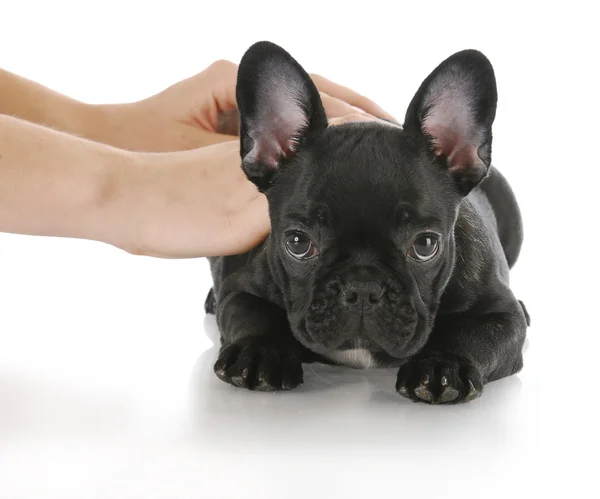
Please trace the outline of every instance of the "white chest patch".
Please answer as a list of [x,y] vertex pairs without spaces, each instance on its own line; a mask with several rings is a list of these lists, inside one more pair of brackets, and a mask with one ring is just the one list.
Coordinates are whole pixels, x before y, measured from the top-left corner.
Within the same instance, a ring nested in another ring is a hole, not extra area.
[[335,351],[328,353],[327,357],[339,364],[355,368],[359,368],[366,369],[375,367],[376,365],[375,361],[371,353],[365,349],[357,348],[359,349],[354,349]]

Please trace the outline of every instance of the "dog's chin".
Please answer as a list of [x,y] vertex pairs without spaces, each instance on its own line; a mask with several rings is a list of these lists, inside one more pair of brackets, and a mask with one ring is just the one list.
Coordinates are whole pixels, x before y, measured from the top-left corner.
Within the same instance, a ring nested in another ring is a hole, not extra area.
[[328,330],[327,335],[323,334],[321,324],[313,328],[311,321],[304,318],[293,332],[295,337],[307,348],[319,355],[332,359],[348,357],[350,366],[354,363],[353,357],[361,352],[368,352],[380,359],[387,359],[385,363],[393,363],[394,360],[401,361],[417,353],[425,345],[431,329],[426,320],[417,320],[412,327],[407,327],[400,330],[384,330],[376,324],[351,328],[347,326]]

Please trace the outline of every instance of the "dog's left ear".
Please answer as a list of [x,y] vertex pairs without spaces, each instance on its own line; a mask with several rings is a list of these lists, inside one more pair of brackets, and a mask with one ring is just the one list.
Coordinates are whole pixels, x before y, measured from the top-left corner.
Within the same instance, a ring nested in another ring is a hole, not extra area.
[[425,135],[432,154],[440,160],[448,170],[463,195],[467,194],[487,175],[491,162],[492,126],[495,117],[497,101],[497,90],[494,72],[491,63],[482,53],[475,50],[464,50],[451,56],[439,65],[423,82],[408,108],[405,120],[405,130]]
[[247,176],[261,191],[265,191],[278,171],[315,137],[327,128],[328,122],[318,91],[311,78],[291,55],[275,44],[263,41],[253,44],[243,56],[239,66],[236,95],[240,119],[240,134],[242,167]]

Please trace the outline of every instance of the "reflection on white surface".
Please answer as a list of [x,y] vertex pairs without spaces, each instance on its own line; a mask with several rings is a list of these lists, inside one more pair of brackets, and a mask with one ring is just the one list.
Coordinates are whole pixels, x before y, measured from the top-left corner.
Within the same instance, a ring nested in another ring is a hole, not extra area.
[[[138,388],[107,387],[93,390],[37,378],[29,379],[3,374],[0,379],[0,437],[4,443],[1,464],[3,490],[11,490],[11,497],[84,497],[123,497],[198,497],[281,497],[299,497],[315,487],[355,497],[373,488],[434,491],[438,483],[467,480],[477,484],[479,473],[487,482],[511,451],[523,446],[525,436],[515,421],[519,418],[522,386],[517,376],[487,386],[486,396],[467,406],[435,407],[411,403],[395,394],[395,370],[364,371],[320,365],[305,365],[305,382],[298,390],[282,393],[258,393],[234,388],[218,380],[211,371],[217,352],[216,343],[201,354],[187,378],[168,377],[148,391],[150,383]],[[217,333],[213,316],[204,320],[207,337],[214,341]],[[157,373],[148,376],[158,382]]]
[[[192,420],[192,434],[203,442],[217,447],[247,445],[280,447],[284,449],[292,446],[299,452],[305,449],[334,446],[340,452],[353,448],[360,448],[374,452],[413,448],[416,453],[423,449],[423,439],[431,440],[440,446],[459,445],[474,440],[496,446],[510,445],[511,439],[515,438],[512,425],[504,419],[504,411],[517,412],[520,398],[521,382],[517,376],[489,385],[481,403],[451,407],[435,407],[413,403],[402,398],[395,391],[397,369],[359,370],[319,364],[304,365],[304,384],[294,391],[279,393],[265,393],[253,392],[232,387],[217,379],[211,372],[218,348],[213,346],[200,357],[195,367],[191,388],[194,404]],[[213,318],[206,318],[205,328],[215,341],[218,337]]]

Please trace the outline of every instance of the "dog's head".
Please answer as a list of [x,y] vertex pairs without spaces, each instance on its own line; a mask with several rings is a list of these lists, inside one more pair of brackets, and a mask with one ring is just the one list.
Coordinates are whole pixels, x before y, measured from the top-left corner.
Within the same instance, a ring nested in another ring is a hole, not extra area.
[[497,96],[493,69],[486,57],[477,51],[462,51],[448,58],[425,79],[408,108],[403,126],[374,122],[349,123],[330,127],[315,85],[300,65],[283,49],[266,41],[253,45],[245,54],[239,66],[237,93],[243,171],[268,198],[272,230],[266,245],[272,277],[283,297],[294,336],[316,353],[327,354],[343,349],[364,348],[402,358],[412,354],[424,345],[430,333],[439,301],[455,265],[454,229],[460,201],[486,176],[491,160],[492,125],[495,115]]

